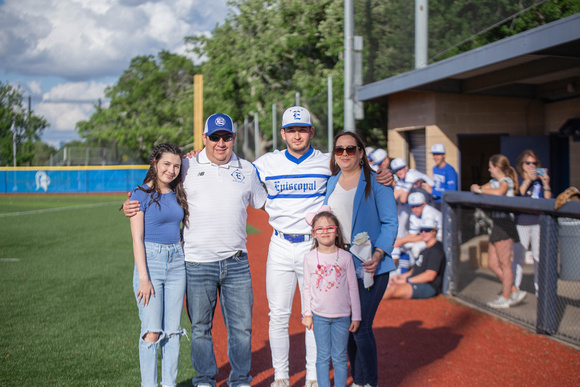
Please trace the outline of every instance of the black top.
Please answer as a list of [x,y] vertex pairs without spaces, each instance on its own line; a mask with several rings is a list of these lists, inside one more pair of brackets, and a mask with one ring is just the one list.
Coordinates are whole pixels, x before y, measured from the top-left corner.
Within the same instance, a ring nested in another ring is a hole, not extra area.
[[445,256],[443,246],[441,242],[437,241],[434,245],[422,251],[416,261],[413,270],[412,278],[428,270],[432,270],[438,273],[433,281],[428,284],[433,287],[437,294],[441,293],[443,271],[444,273]]

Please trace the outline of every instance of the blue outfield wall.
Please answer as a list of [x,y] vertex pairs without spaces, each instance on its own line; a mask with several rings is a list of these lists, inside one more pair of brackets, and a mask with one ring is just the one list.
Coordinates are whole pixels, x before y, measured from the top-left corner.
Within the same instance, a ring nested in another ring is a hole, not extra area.
[[131,190],[142,183],[148,169],[149,165],[125,165],[127,166],[47,167],[0,167],[0,193],[10,194],[25,193],[89,193],[126,192]]

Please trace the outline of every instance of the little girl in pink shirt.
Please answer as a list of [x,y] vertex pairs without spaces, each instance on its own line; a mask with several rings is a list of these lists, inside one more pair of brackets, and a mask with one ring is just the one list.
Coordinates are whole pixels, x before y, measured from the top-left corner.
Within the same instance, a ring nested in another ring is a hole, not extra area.
[[324,206],[320,213],[307,215],[307,221],[312,227],[312,235],[314,239],[314,248],[305,255],[304,264],[303,299],[303,317],[302,322],[305,327],[313,330],[317,348],[317,358],[316,363],[317,379],[319,387],[330,387],[329,365],[331,357],[333,362],[335,387],[345,387],[347,379],[347,349],[349,332],[354,332],[358,329],[361,319],[361,311],[357,281],[353,259],[350,253],[340,248],[344,244],[338,221],[335,215],[331,213],[329,206]]

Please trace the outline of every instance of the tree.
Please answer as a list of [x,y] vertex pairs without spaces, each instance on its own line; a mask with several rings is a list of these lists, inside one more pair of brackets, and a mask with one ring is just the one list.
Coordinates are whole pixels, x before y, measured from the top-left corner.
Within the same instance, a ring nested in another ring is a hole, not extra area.
[[187,37],[186,41],[195,53],[208,59],[200,68],[204,76],[204,110],[211,112],[221,111],[230,114],[239,124],[246,116],[251,117],[258,112],[260,119],[260,126],[264,134],[261,143],[267,146],[271,135],[271,105],[276,104],[279,112],[294,104],[296,91],[301,94],[301,103],[311,111],[315,126],[323,132],[326,127],[326,85],[328,76],[333,76],[335,95],[335,124],[342,127],[342,70],[343,66],[340,57],[343,47],[342,30],[343,0],[241,0],[229,2],[230,12],[224,23],[214,29],[211,37],[200,35]]
[[161,51],[156,59],[152,56],[140,56],[135,58],[116,84],[106,89],[105,94],[110,100],[110,106],[96,111],[88,121],[77,122],[77,130],[82,138],[86,139],[89,143],[114,144],[139,151],[143,160],[146,161],[153,147],[164,142],[182,145],[192,142],[193,115],[192,90],[194,67],[192,61],[183,56],[165,51]]
[[[229,0],[229,14],[223,24],[216,26],[210,37],[204,34],[184,38],[190,50],[206,61],[196,69],[187,58],[161,51],[156,60],[153,56],[136,57],[116,84],[105,92],[111,100],[110,108],[97,110],[90,120],[76,124],[78,131],[89,143],[116,145],[139,150],[145,160],[153,146],[163,141],[185,144],[192,142],[192,81],[194,72],[204,74],[204,116],[220,111],[228,114],[240,125],[247,116],[251,121],[256,112],[260,118],[262,152],[271,145],[271,105],[276,103],[279,123],[282,110],[294,104],[296,91],[301,94],[301,104],[310,110],[314,124],[317,129],[314,145],[322,148],[326,142],[327,104],[327,76],[333,76],[333,104],[335,132],[341,130],[343,123],[343,30],[344,0]],[[580,0],[520,0],[516,2],[508,0],[430,0],[429,5],[429,54],[433,62],[579,11]],[[413,69],[414,48],[414,2],[406,0],[355,0],[355,34],[364,37],[364,84],[373,82]],[[365,107],[365,118],[357,123],[357,130],[370,145],[386,146],[387,112],[385,105],[367,103]],[[484,34],[480,32],[496,24],[494,28]],[[518,13],[533,5],[538,6],[526,12]],[[497,23],[516,14],[502,25]]]
[[[8,83],[4,83],[0,81],[0,165],[10,166],[13,165],[13,142],[15,139],[17,148],[16,157],[16,161],[17,165],[28,165],[33,161],[35,154],[35,144],[40,141],[40,135],[44,129],[49,126],[46,120],[42,117],[36,116],[29,110],[25,108],[22,94],[19,88],[14,87]],[[14,138],[14,131],[17,133]]]

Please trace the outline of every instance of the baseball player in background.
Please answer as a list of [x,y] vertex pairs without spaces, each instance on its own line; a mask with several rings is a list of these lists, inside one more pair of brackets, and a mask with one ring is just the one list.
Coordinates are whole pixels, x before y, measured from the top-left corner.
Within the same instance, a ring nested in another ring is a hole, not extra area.
[[[302,293],[304,256],[312,247],[312,239],[309,226],[305,220],[305,214],[317,211],[322,205],[326,191],[327,179],[332,175],[329,167],[330,155],[311,148],[310,142],[314,135],[315,129],[312,125],[310,114],[306,108],[295,106],[287,109],[283,114],[281,136],[288,148],[282,151],[276,150],[260,157],[254,163],[259,173],[260,180],[266,185],[268,193],[265,209],[269,215],[269,221],[274,230],[270,242],[267,261],[266,284],[267,295],[270,312],[269,335],[275,379],[271,386],[276,387],[290,386],[289,377],[289,323],[293,299],[297,283]],[[306,357],[306,387],[317,386],[316,377],[316,346],[312,330],[306,330],[305,335]],[[387,169],[377,174],[377,181],[388,186],[392,183],[392,174]]]

